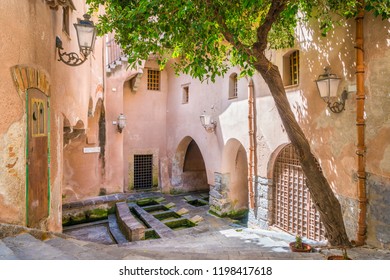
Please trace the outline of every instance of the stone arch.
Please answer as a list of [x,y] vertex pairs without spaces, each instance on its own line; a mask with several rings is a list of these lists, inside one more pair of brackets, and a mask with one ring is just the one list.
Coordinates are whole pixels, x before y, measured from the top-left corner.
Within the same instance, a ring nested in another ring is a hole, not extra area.
[[199,147],[194,139],[189,136],[187,136],[182,139],[177,148],[173,159],[172,166],[172,175],[171,179],[172,183],[173,191],[182,192],[187,192],[208,190],[209,188],[207,178],[207,174],[204,159]]
[[270,198],[268,201],[269,208],[268,217],[269,225],[277,227],[294,235],[298,234],[311,239],[320,241],[325,239],[325,229],[321,221],[320,216],[312,200],[307,186],[308,182],[302,168],[297,155],[295,149],[291,143],[287,143],[279,146],[272,154],[268,166],[268,178],[271,179],[272,186]]
[[16,65],[11,68],[11,74],[12,76],[19,94],[22,98],[24,100],[25,93],[28,88],[37,88],[47,96],[50,97],[50,82],[49,78],[47,74],[44,70],[38,69],[31,66],[20,65]]
[[248,181],[248,163],[246,151],[244,147],[241,142],[236,139],[229,139],[225,145],[223,152],[222,159],[221,173],[228,177],[227,196],[231,204],[232,210],[236,211],[244,209],[248,209],[249,198]]

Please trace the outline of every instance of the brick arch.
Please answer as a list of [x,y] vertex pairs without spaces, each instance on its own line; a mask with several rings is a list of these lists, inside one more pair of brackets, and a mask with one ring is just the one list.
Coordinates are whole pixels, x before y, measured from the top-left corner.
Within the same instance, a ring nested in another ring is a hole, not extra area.
[[38,89],[42,92],[49,97],[50,95],[50,81],[47,73],[43,70],[35,68],[31,66],[19,65],[11,67],[11,74],[14,81],[16,87],[20,96],[24,98],[25,91],[29,88],[34,88]]

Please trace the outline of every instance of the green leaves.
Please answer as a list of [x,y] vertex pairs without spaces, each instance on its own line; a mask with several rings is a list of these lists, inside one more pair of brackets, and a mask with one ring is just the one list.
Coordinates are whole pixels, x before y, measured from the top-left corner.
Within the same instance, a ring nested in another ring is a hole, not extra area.
[[[258,51],[263,51],[263,45],[273,49],[292,47],[295,41],[295,29],[298,22],[297,15],[300,10],[301,21],[306,18],[315,17],[319,19],[321,31],[324,36],[331,30],[340,17],[348,18],[356,16],[360,2],[356,0],[292,0],[288,1],[268,0],[169,0],[86,0],[92,11],[98,9],[101,4],[105,6],[105,14],[99,17],[98,29],[100,35],[105,33],[114,32],[117,41],[129,56],[129,62],[133,67],[142,60],[147,59],[150,54],[157,54],[161,69],[171,60],[176,71],[185,73],[202,80],[213,80],[218,76],[224,74],[232,64],[242,67],[242,75],[250,75],[254,73],[253,67],[256,63]],[[364,9],[384,18],[390,18],[389,0],[374,1],[366,0]],[[270,9],[284,3],[281,10],[275,14],[269,13]]]

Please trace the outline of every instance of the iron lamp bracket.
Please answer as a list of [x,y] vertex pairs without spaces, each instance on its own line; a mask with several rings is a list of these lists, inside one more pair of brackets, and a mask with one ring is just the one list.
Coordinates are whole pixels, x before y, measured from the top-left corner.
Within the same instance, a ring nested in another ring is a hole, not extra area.
[[56,48],[58,49],[58,53],[59,57],[58,61],[62,61],[63,62],[67,65],[72,66],[78,66],[84,63],[87,59],[87,55],[86,55],[83,53],[82,57],[77,54],[78,53],[72,52],[68,53],[64,51],[63,52],[62,42],[61,40],[57,35],[56,40]]

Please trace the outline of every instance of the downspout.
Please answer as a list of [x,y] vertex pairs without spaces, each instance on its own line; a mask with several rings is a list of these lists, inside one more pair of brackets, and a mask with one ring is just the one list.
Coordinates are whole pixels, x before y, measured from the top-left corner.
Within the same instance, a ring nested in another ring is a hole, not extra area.
[[250,209],[254,209],[254,190],[253,186],[254,172],[254,166],[255,168],[254,161],[255,156],[254,125],[254,94],[253,87],[254,89],[252,77],[250,78],[248,86],[248,119],[249,141],[249,148],[248,177],[249,200],[249,203]]
[[357,164],[357,174],[358,180],[357,184],[358,204],[358,227],[356,245],[362,245],[365,243],[366,235],[366,216],[367,208],[366,185],[365,156],[366,147],[365,144],[365,128],[364,109],[365,103],[364,80],[364,34],[363,30],[364,10],[364,0],[360,0],[360,4],[359,11],[356,19],[356,78],[357,88],[356,99],[357,113],[356,117],[357,137],[357,148],[356,152],[358,161]]

